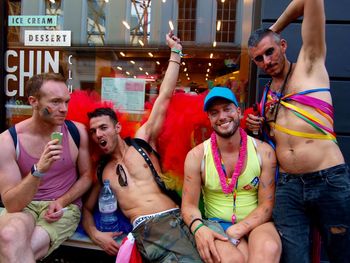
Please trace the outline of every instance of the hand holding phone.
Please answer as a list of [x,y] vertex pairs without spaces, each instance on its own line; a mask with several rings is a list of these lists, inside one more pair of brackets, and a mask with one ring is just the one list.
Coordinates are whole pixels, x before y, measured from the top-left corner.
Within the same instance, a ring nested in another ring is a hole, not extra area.
[[51,214],[51,216],[58,216],[62,211],[63,213],[68,210],[68,207],[65,207]]

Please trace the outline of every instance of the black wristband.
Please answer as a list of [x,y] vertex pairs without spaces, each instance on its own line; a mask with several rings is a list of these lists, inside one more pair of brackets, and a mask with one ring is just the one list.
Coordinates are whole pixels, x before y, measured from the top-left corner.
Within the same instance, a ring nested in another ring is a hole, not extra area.
[[192,233],[191,228],[194,223],[194,222],[199,221],[202,223],[203,223],[203,220],[200,218],[197,218],[193,219],[189,226],[190,233],[191,231]]

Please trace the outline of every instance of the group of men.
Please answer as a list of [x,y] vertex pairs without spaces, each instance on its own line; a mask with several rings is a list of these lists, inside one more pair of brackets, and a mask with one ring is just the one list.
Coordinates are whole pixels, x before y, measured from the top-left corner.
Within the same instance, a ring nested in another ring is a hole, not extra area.
[[[133,225],[132,234],[143,260],[147,262],[292,262],[310,262],[310,228],[312,224],[319,228],[330,262],[349,262],[350,184],[349,170],[336,142],[331,121],[332,111],[328,74],[325,68],[325,27],[324,4],[322,0],[293,0],[270,29],[257,30],[250,37],[248,47],[252,60],[273,78],[266,88],[260,107],[260,116],[250,115],[246,122],[249,130],[263,132],[268,143],[252,137],[239,127],[241,112],[234,94],[227,88],[215,87],[206,96],[204,104],[213,132],[209,139],[193,148],[186,157],[181,210],[178,202],[165,186],[159,176],[161,172],[159,157],[157,153],[157,142],[178,77],[182,50],[181,41],[170,32],[166,37],[167,44],[171,49],[169,64],[149,118],[137,131],[134,138],[125,140],[120,136],[121,126],[112,108],[99,108],[89,113],[89,133],[92,140],[102,150],[105,161],[98,168],[100,180],[110,179],[112,189],[117,197],[120,209]],[[0,194],[6,210],[0,217],[0,262],[33,262],[48,255],[75,232],[83,210],[83,226],[93,241],[111,255],[117,255],[120,245],[114,240],[120,233],[101,232],[96,227],[93,214],[101,184],[94,184],[83,207],[80,198],[92,185],[88,134],[82,124],[65,121],[70,96],[64,80],[55,74],[45,73],[31,78],[27,84],[28,99],[33,111],[32,117],[17,124],[0,135]],[[297,62],[293,64],[285,55],[287,42],[278,35],[289,23],[303,15],[301,31],[303,43]],[[63,133],[62,141],[49,137],[53,131]],[[202,192],[204,212],[198,208]]]

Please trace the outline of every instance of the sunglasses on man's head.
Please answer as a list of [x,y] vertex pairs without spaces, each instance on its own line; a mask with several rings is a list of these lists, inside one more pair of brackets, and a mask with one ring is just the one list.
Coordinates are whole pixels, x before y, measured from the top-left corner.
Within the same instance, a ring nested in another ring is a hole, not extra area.
[[256,62],[262,62],[264,59],[264,55],[267,56],[271,56],[274,52],[274,48],[272,47],[268,49],[267,49],[263,55],[259,55],[252,59]]
[[128,185],[127,178],[125,171],[123,168],[124,167],[120,164],[118,164],[116,168],[116,173],[118,177],[118,181],[120,186],[124,187]]

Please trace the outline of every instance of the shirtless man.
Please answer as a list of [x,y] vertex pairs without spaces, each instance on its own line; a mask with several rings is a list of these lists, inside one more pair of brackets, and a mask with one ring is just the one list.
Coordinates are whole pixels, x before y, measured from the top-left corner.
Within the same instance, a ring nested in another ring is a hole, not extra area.
[[[91,167],[88,146],[88,136],[84,126],[75,122],[74,137],[72,130],[65,121],[70,97],[69,91],[62,76],[51,73],[44,73],[32,77],[27,83],[28,100],[32,108],[33,112],[31,117],[17,124],[0,135],[0,192],[6,211],[0,218],[0,262],[16,262],[31,263],[49,254],[74,233],[80,220],[81,197],[89,188],[91,184]],[[58,139],[52,139],[50,134],[55,131],[63,134],[61,145]],[[79,146],[75,140],[78,136],[80,140]]]
[[[260,109],[262,118],[250,115],[247,121],[247,125],[250,130],[258,130],[262,121],[268,130],[268,134],[276,146],[276,155],[280,166],[273,217],[282,239],[283,248],[282,261],[287,262],[310,262],[310,243],[309,238],[311,224],[317,226],[320,232],[331,262],[350,262],[350,184],[349,169],[336,142],[332,121],[333,113],[329,76],[325,67],[326,52],[325,35],[325,23],[324,4],[323,0],[294,0],[288,6],[276,22],[267,30],[258,30],[251,35],[248,44],[249,54],[257,66],[262,69],[272,77],[272,82],[266,86]],[[296,64],[291,63],[286,57],[287,41],[280,38],[279,33],[291,22],[303,15],[301,30],[303,43]]]
[[[240,109],[233,93],[228,88],[214,87],[205,98],[204,107],[214,131],[209,139],[194,148],[188,153],[185,163],[185,174],[182,200],[182,213],[185,221],[195,237],[197,247],[202,258],[206,262],[241,262],[278,263],[281,252],[280,239],[271,219],[274,197],[275,184],[274,179],[276,164],[275,154],[271,146],[259,140],[254,139],[246,134],[243,129],[239,128],[240,120]],[[203,220],[198,205],[201,193],[203,197],[205,217],[210,220]]]
[[[94,142],[98,144],[104,154],[109,155],[110,159],[103,171],[102,179],[109,179],[113,190],[116,194],[120,208],[133,224],[133,232],[139,251],[144,259],[151,262],[200,262],[200,258],[194,246],[194,242],[188,228],[184,225],[178,208],[174,201],[162,191],[156,182],[151,168],[154,167],[156,172],[160,173],[160,167],[156,152],[152,148],[156,149],[158,133],[160,133],[170,100],[176,85],[180,64],[180,56],[182,48],[179,39],[170,33],[166,37],[167,43],[171,50],[168,68],[160,88],[160,92],[147,122],[138,129],[135,136],[136,139],[141,139],[153,147],[149,148],[139,141],[134,141],[142,147],[146,159],[151,160],[152,164],[148,164],[139,150],[122,139],[120,135],[121,128],[112,109],[104,108],[99,108],[89,114],[90,124],[90,133]],[[113,233],[102,233],[97,230],[92,219],[91,208],[96,202],[97,197],[95,193],[95,197],[90,197],[87,204],[90,204],[84,216],[85,228],[93,240],[98,236],[108,242],[112,253],[118,249],[112,240]]]

